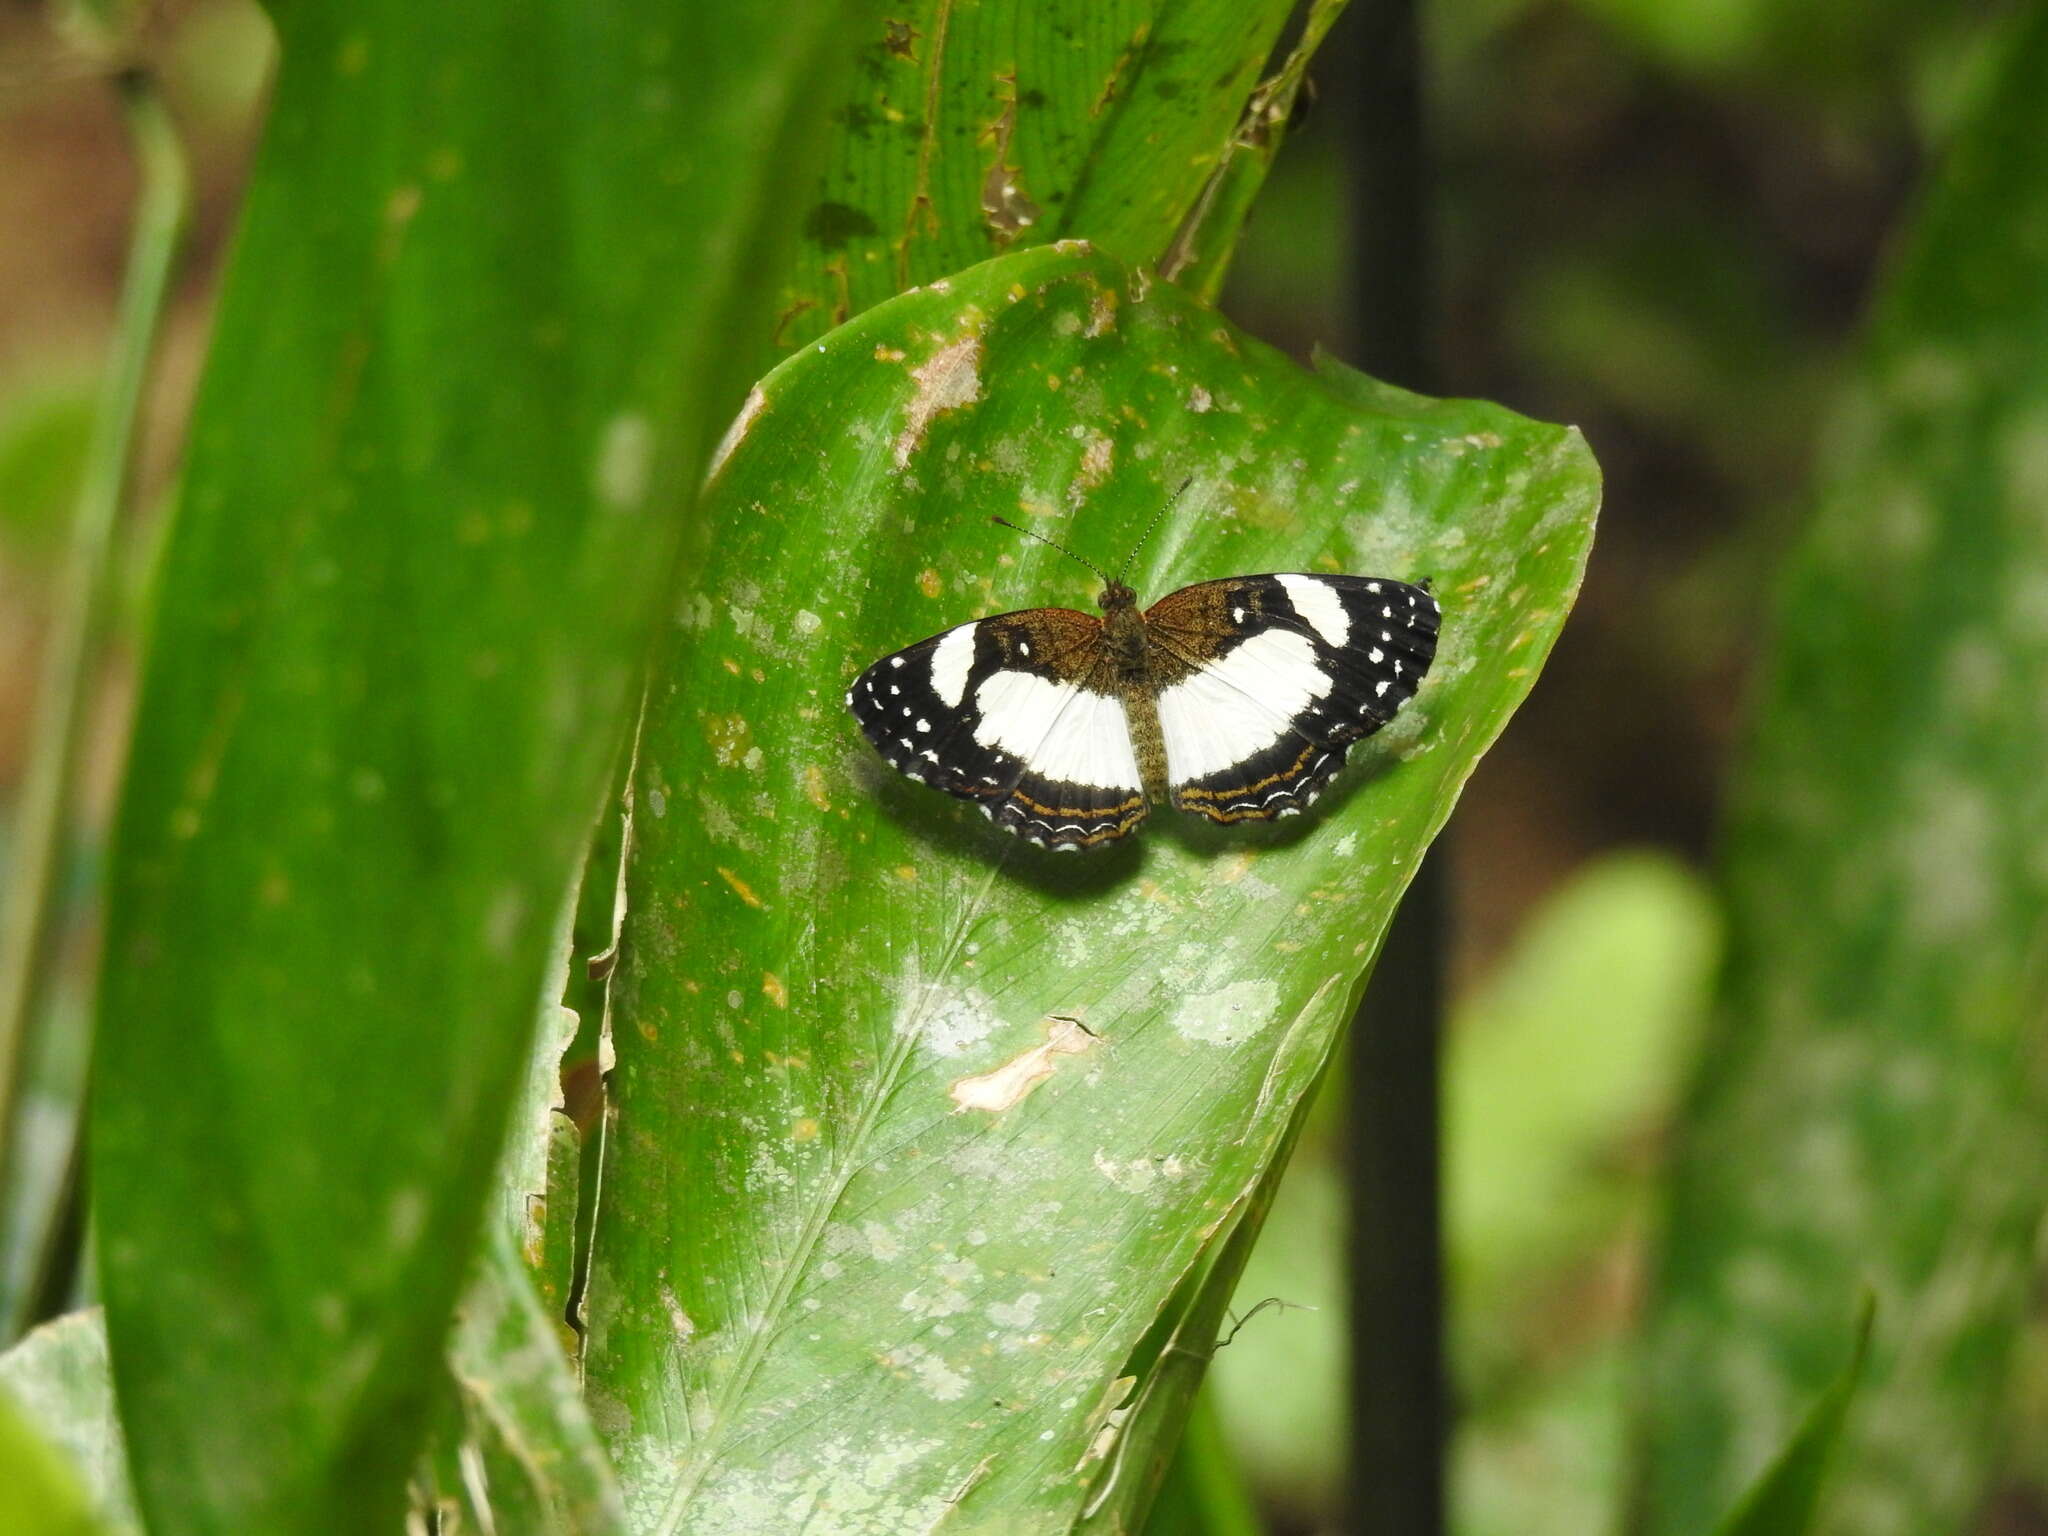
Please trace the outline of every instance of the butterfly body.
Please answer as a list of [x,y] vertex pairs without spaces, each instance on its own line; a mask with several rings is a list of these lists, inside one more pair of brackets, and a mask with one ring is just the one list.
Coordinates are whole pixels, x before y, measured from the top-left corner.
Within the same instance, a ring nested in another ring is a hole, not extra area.
[[1148,633],[1133,590],[1120,583],[1111,583],[1101,595],[1103,647],[1117,694],[1122,700],[1141,785],[1148,802],[1161,798],[1168,789],[1168,764],[1156,704],[1157,667],[1153,639]]
[[1377,578],[1284,574],[1230,578],[1184,587],[1141,611],[1134,590],[1112,579],[1100,594],[1101,617],[1061,608],[1027,609],[957,626],[877,662],[855,681],[846,702],[872,745],[906,776],[980,805],[989,818],[1033,841],[1064,850],[1098,846],[1129,834],[1161,802],[1218,823],[1271,819],[1303,810],[1335,774],[1351,745],[1384,725],[1415,690],[1434,655],[1439,609],[1426,587]]

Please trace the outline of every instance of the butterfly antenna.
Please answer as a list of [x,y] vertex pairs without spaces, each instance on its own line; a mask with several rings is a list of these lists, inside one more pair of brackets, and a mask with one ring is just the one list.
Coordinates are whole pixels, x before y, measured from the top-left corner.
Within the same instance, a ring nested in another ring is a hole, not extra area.
[[993,522],[1021,533],[1056,550],[1088,568],[1106,583],[1112,579],[1098,566],[1068,549],[1063,545],[1035,531],[1012,522],[1000,516],[992,516]]
[[1119,582],[1129,571],[1136,558],[1168,511],[1175,505],[1191,484],[1193,476],[1185,478],[1166,501],[1159,508],[1128,556],[1117,578]]

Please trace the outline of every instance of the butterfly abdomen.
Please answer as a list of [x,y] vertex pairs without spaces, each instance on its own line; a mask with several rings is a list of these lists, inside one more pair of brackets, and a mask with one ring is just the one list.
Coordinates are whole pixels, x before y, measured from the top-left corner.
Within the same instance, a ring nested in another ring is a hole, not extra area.
[[1142,618],[1132,604],[1107,605],[1103,620],[1104,650],[1124,709],[1146,799],[1163,801],[1168,794],[1169,777],[1165,743],[1156,705],[1158,682],[1153,663],[1152,646]]

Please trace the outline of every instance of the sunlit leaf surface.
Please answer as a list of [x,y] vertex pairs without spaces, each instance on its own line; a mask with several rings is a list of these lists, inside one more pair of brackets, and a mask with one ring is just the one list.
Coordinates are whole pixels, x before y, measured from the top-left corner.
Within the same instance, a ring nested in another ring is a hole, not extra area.
[[[639,1529],[715,1533],[812,1518],[833,1531],[1058,1528],[1113,1509],[1156,1476],[1210,1339],[1189,1337],[1165,1358],[1140,1346],[1170,1297],[1233,1234],[1330,1051],[1401,889],[1475,761],[1529,688],[1575,592],[1597,501],[1596,473],[1578,435],[1478,403],[1424,401],[1331,366],[1310,375],[1165,285],[1144,286],[1108,257],[1069,245],[1014,254],[879,307],[777,370],[751,400],[715,481],[641,739],[625,948],[613,998],[618,1059],[589,1313],[586,1383]],[[1130,843],[1086,857],[1043,854],[882,766],[840,703],[849,680],[873,658],[963,619],[1035,603],[1092,604],[1094,577],[986,519],[1002,512],[1114,564],[1184,476],[1194,483],[1134,566],[1143,594],[1229,573],[1316,569],[1434,578],[1445,609],[1443,650],[1415,704],[1364,748],[1315,814],[1259,831],[1210,832],[1164,810]],[[961,1108],[956,1089],[1007,1069],[1000,1108]]]

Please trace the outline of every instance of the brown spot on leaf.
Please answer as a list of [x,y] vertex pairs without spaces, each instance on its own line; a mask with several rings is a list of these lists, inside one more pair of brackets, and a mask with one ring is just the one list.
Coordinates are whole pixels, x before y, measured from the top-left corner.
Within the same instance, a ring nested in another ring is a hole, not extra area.
[[896,468],[907,467],[911,454],[921,445],[931,420],[942,412],[964,407],[979,401],[981,390],[979,371],[982,350],[980,334],[972,331],[937,351],[910,373],[917,390],[906,407],[904,421],[893,448]]
[[1046,1020],[1047,1037],[1043,1043],[1025,1051],[993,1071],[957,1080],[948,1091],[959,1113],[973,1108],[998,1113],[1013,1108],[1055,1072],[1058,1056],[1083,1054],[1095,1043],[1095,1037],[1076,1019],[1055,1015]]
[[757,909],[763,908],[764,904],[748,883],[731,870],[722,866],[717,868],[717,872],[746,904]]
[[1039,218],[1041,210],[1022,190],[1021,169],[1010,161],[1009,153],[1016,126],[1018,99],[1015,71],[997,76],[998,84],[1007,88],[1000,114],[982,133],[976,142],[993,144],[994,153],[982,180],[981,208],[996,246],[1006,246]]

